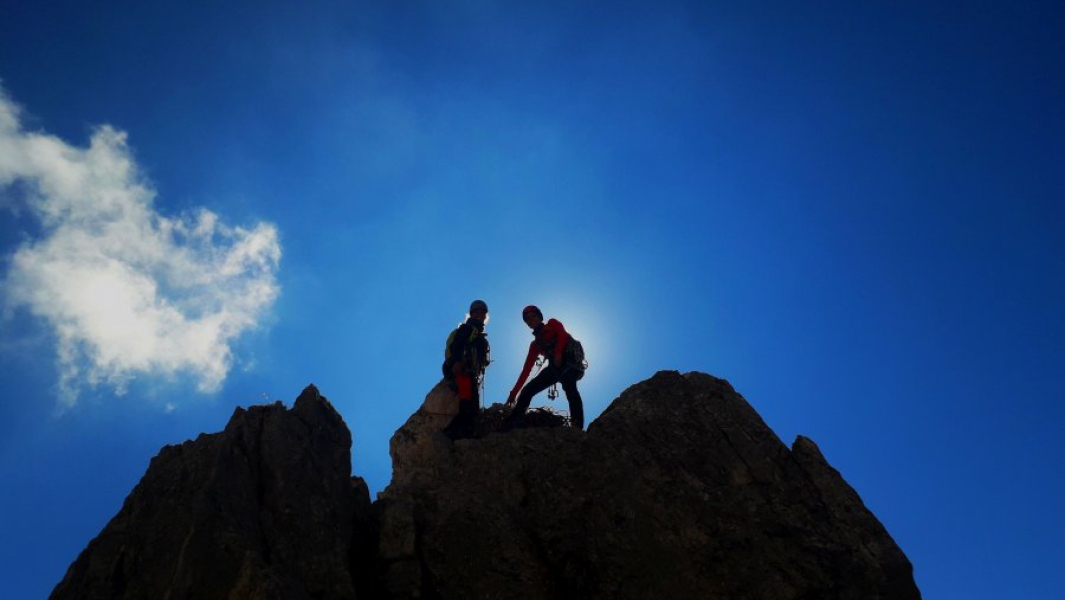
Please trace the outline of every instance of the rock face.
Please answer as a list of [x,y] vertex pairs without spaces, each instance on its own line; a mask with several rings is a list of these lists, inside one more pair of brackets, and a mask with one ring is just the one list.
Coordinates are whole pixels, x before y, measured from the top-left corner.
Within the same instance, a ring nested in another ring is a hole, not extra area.
[[[431,486],[439,477],[439,471],[450,455],[452,441],[441,433],[458,413],[459,398],[447,385],[443,378],[428,394],[422,404],[395,433],[390,440],[390,456],[393,462],[393,475],[391,483],[381,495],[387,497],[392,490],[406,489],[422,486]],[[482,410],[474,427],[476,437],[482,437],[499,430],[509,411],[501,404],[495,404]],[[525,424],[531,427],[560,427],[566,424],[565,419],[543,408],[533,408],[526,413]]]
[[[567,429],[529,429],[456,442],[450,451],[436,456],[433,480],[402,489],[394,486],[378,504],[381,520],[380,558],[387,591],[395,597],[618,598],[849,598],[865,600],[919,598],[909,561],[852,489],[826,461],[812,441],[800,437],[789,451],[729,383],[701,373],[664,372],[627,390],[584,432]],[[394,464],[397,482],[407,469],[425,469],[425,464]]]
[[372,572],[364,582],[352,578],[366,569],[351,569],[353,556],[365,566],[374,549],[364,549],[373,533],[369,493],[363,480],[351,477],[350,433],[340,416],[313,385],[301,394],[290,411],[280,403],[236,410],[223,432],[162,449],[116,515],[73,564],[50,598],[167,599],[238,598],[289,599],[336,599],[357,597],[357,590],[372,586]]
[[399,470],[394,468],[391,487],[408,487],[432,481],[435,477],[437,458],[447,454],[450,441],[440,433],[458,413],[458,398],[447,386],[443,379],[428,394],[420,407],[392,437],[390,441],[390,454],[394,465],[402,464],[407,467]]
[[534,427],[453,442],[438,432],[450,421],[448,391],[439,385],[392,439],[393,482],[371,507],[362,481],[350,479],[348,430],[329,404],[309,387],[289,412],[279,405],[238,410],[224,432],[163,450],[113,521],[72,566],[53,598],[608,598],[920,599],[907,558],[811,440],[800,437],[789,450],[726,381],[699,373],[662,372],[624,392],[585,432],[560,427]]

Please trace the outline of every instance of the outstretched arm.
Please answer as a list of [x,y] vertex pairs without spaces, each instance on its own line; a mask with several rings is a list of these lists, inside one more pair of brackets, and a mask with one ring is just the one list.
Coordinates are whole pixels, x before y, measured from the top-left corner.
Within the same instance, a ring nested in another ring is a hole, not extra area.
[[513,404],[518,393],[525,383],[537,358],[540,354],[539,350],[534,340],[530,345],[528,354],[522,370],[515,385],[508,396],[507,403],[509,405]]

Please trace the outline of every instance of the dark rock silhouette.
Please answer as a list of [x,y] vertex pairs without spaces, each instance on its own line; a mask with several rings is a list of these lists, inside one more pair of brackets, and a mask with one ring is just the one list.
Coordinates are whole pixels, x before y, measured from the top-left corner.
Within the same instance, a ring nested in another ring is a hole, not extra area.
[[[393,475],[391,483],[384,493],[396,488],[407,488],[420,485],[431,485],[438,478],[441,465],[446,464],[451,452],[452,440],[440,433],[458,413],[458,398],[448,387],[442,379],[428,394],[422,404],[395,433],[390,440],[390,453],[393,463]],[[473,428],[475,437],[482,438],[501,429],[509,410],[501,404],[495,404],[482,410]],[[561,427],[567,424],[566,419],[545,409],[533,408],[528,411],[524,420],[526,427]]]
[[350,438],[341,418],[311,386],[288,412],[279,404],[237,411],[224,432],[163,449],[117,515],[71,567],[52,598],[780,598],[920,599],[907,558],[811,440],[800,436],[789,450],[726,381],[699,373],[662,372],[628,389],[584,432],[562,427],[550,417],[542,425],[503,433],[487,433],[498,406],[488,409],[479,438],[453,442],[443,435],[455,398],[440,384],[392,438],[393,481],[372,507],[362,480],[350,478]]
[[[350,432],[339,415],[313,385],[304,390],[289,411],[280,403],[236,410],[223,432],[161,449],[116,516],[78,558],[50,597],[54,598],[202,599],[206,598],[335,599],[355,597],[357,582],[352,579],[372,561],[372,516],[368,490],[363,480],[351,477]],[[363,562],[352,569],[352,557]]]

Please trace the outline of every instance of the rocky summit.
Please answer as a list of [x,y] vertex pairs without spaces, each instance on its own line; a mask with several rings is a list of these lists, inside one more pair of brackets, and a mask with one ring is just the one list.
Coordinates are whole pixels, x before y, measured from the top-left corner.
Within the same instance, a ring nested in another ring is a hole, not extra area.
[[364,482],[350,474],[350,435],[339,414],[311,385],[288,410],[280,403],[237,410],[223,432],[162,449],[119,512],[72,565],[51,598],[269,599],[396,598],[499,598],[920,599],[909,561],[857,494],[827,462],[813,441],[801,436],[788,449],[728,382],[700,373],[661,372],[623,392],[585,432],[571,429],[547,415],[529,420],[525,429],[494,432],[502,407],[487,408],[476,438],[453,441],[440,432],[454,413],[457,400],[441,383],[392,438],[393,480],[372,505]]

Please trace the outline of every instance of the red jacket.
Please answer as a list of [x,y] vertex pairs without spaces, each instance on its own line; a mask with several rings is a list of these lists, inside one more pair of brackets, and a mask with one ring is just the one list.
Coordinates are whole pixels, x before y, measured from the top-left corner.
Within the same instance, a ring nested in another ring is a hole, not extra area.
[[550,319],[534,333],[535,339],[531,342],[526,360],[517,382],[512,390],[511,395],[515,395],[521,389],[538,357],[542,355],[548,357],[552,364],[561,367],[563,353],[569,341],[570,337],[562,323],[554,319]]

